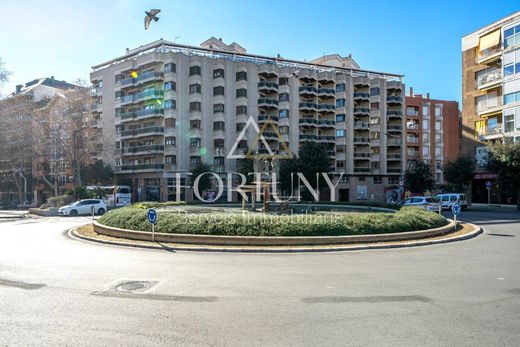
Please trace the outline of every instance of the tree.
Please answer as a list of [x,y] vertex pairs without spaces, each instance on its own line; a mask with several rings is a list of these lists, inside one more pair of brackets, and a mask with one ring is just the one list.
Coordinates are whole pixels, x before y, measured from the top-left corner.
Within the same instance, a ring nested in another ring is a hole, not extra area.
[[449,188],[452,191],[461,193],[467,190],[474,176],[475,164],[472,158],[465,156],[460,156],[452,162],[447,163],[444,168],[444,179],[448,182]]
[[434,187],[435,181],[432,175],[431,170],[429,165],[423,162],[417,162],[410,165],[406,171],[404,177],[404,181],[407,189],[409,189],[412,193],[421,194],[425,191],[430,190]]
[[114,173],[111,167],[107,165],[104,165],[102,161],[97,161],[93,164],[89,164],[81,169],[81,174],[82,180],[85,185],[109,185],[113,184],[114,177]]
[[8,82],[9,75],[12,73],[8,71],[3,67],[4,63],[0,57],[0,87],[2,87],[4,83]]
[[[293,191],[296,186],[297,180],[296,174],[299,170],[298,163],[298,158],[292,158],[290,159],[284,159],[280,161],[279,172],[279,176],[278,180],[280,184],[280,188],[284,196],[285,195],[290,195],[290,192]],[[293,174],[292,187],[291,184],[291,172]]]
[[242,174],[246,177],[246,182],[249,184],[253,182],[254,176],[255,175],[248,175],[249,173],[253,173],[254,171],[254,164],[253,159],[249,158],[244,158],[246,159],[241,159],[238,164],[238,172]]
[[[197,177],[206,172],[211,172],[211,167],[210,165],[203,162],[200,162],[191,169],[192,178],[192,182],[194,182]],[[201,191],[202,196],[204,196],[207,190],[211,189],[212,187],[211,175],[207,174],[202,176],[201,176],[198,183],[198,189],[200,193]]]
[[511,137],[507,137],[500,141],[500,140],[493,143],[487,143],[488,155],[487,168],[488,170],[497,174],[500,186],[504,189],[509,190],[509,192],[512,196],[516,196],[517,205],[517,209],[520,209],[520,142],[515,142]]

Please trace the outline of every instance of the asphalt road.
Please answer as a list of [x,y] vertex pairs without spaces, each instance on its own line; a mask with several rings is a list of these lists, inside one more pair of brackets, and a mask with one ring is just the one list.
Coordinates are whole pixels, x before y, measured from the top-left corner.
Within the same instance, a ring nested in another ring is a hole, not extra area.
[[[484,226],[485,233],[473,239],[454,243],[413,248],[329,253],[285,254],[240,254],[178,252],[124,248],[83,242],[66,237],[65,229],[88,222],[87,217],[67,218],[34,218],[0,222],[0,346],[64,345],[77,346],[110,345],[142,346],[147,345],[372,345],[411,345],[491,346],[520,344],[520,213],[464,212],[462,218]],[[149,291],[124,293],[110,288],[124,280],[151,281]]]

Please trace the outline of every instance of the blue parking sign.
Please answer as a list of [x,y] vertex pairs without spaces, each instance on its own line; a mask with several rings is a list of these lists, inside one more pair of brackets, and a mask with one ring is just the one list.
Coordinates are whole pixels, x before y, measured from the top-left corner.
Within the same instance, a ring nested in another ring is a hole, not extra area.
[[153,225],[154,224],[156,224],[157,220],[157,211],[156,213],[155,209],[149,209],[147,214],[148,222]]
[[461,211],[461,205],[458,203],[454,203],[451,208],[454,215],[456,216],[460,215]]

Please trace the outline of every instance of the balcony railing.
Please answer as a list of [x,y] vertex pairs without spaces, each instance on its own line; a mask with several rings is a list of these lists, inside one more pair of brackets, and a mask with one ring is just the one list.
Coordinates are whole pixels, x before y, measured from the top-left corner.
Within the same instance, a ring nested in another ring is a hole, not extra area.
[[370,172],[370,168],[362,167],[354,167],[354,172],[357,173],[368,173]]
[[391,96],[387,96],[387,102],[390,103],[401,103],[402,101],[402,97],[400,96],[395,96],[389,95]]
[[371,157],[371,153],[369,152],[355,152],[354,155],[355,160],[356,158],[367,159]]
[[315,87],[307,86],[303,86],[298,88],[300,89],[299,90],[300,94],[316,94],[318,93],[318,89]]
[[317,135],[309,134],[300,134],[300,140],[314,140],[314,141],[318,139],[318,136]]
[[144,134],[155,133],[163,134],[164,132],[164,127],[146,127],[144,128],[134,129],[121,132],[121,136],[135,136]]
[[329,135],[319,135],[318,138],[319,141],[334,142],[335,142],[335,136]]
[[121,119],[126,119],[143,117],[151,115],[161,115],[164,113],[164,109],[143,109],[141,110],[124,113],[123,112],[120,116]]
[[318,107],[319,110],[322,111],[331,111],[335,110],[335,105],[329,104],[319,104]]
[[370,138],[366,137],[355,137],[354,139],[354,143],[370,143]]
[[131,154],[139,152],[160,152],[164,151],[164,145],[148,145],[146,146],[139,146],[122,148],[120,152],[125,153]]
[[401,169],[399,168],[387,168],[387,172],[390,173],[401,173]]
[[299,108],[302,109],[317,109],[318,105],[316,103],[308,102],[300,102],[299,104]]
[[163,78],[164,75],[163,72],[151,71],[147,71],[149,72],[145,72],[139,75],[138,74],[137,80],[138,82],[141,81],[149,79]]
[[128,165],[116,166],[116,171],[131,171],[152,170],[164,170],[164,164],[138,164],[134,165]]
[[387,111],[387,117],[392,118],[402,118],[402,111]]
[[387,125],[387,130],[390,131],[401,131],[402,129],[402,125]]
[[321,96],[325,96],[329,95],[330,96],[334,96],[335,94],[335,89],[333,88],[319,88],[318,90],[318,94]]
[[310,125],[316,125],[318,124],[318,120],[313,118],[303,118],[299,119],[299,124]]
[[387,154],[387,158],[388,160],[397,159],[401,159],[401,154]]
[[368,93],[360,92],[355,92],[353,95],[355,100],[356,99],[368,99],[370,98],[370,94]]
[[490,112],[497,110],[499,110],[503,105],[503,101],[502,97],[498,97],[494,98],[491,98],[482,103],[477,104],[477,110],[479,113]]
[[272,122],[278,122],[279,120],[278,116],[263,115],[259,115],[258,117],[258,121],[261,122],[266,121],[270,119],[271,119]]
[[356,121],[354,123],[354,128],[368,129],[370,126],[368,122]]
[[277,90],[279,86],[278,85],[277,83],[273,82],[264,81],[260,81],[259,83],[258,81],[258,88],[261,89],[272,89]]
[[318,120],[318,126],[327,127],[334,127],[336,122],[333,120]]
[[136,95],[136,100],[152,98],[160,98],[164,96],[164,90],[152,89],[151,90],[147,90]]
[[258,101],[258,106],[278,106],[278,100],[267,98],[259,98]]
[[370,112],[369,108],[357,107],[355,107],[354,110],[354,114],[369,114]]
[[502,79],[502,73],[501,69],[497,69],[481,75],[480,75],[477,80],[477,85],[479,88],[486,85],[493,83],[498,82]]
[[489,125],[479,130],[478,134],[480,137],[485,136],[495,135],[499,135],[503,133],[503,128],[501,123],[498,123],[494,125]]
[[501,52],[502,50],[502,48],[500,44],[499,45],[486,49],[482,51],[478,52],[477,59],[478,62],[485,60],[492,56]]

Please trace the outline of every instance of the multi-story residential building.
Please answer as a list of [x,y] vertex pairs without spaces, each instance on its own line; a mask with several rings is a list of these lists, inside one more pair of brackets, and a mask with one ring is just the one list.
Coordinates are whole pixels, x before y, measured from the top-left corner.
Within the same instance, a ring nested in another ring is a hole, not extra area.
[[409,93],[406,97],[406,153],[408,165],[415,161],[423,161],[430,165],[437,184],[444,184],[443,168],[446,163],[453,161],[457,158],[459,151],[460,115],[459,109],[457,101],[451,101],[431,99],[429,93],[425,95],[413,93],[413,89],[410,86]]
[[[118,177],[132,180],[141,200],[153,198],[164,200],[173,199],[174,185],[177,172],[185,180],[191,167],[202,161],[212,165],[214,172],[238,171],[237,159],[226,159],[237,140],[237,153],[247,153],[254,141],[256,133],[249,131],[244,139],[237,138],[251,117],[259,126],[270,149],[281,156],[291,153],[297,154],[300,145],[307,141],[323,143],[327,146],[331,161],[330,172],[345,173],[337,187],[340,200],[384,200],[384,188],[398,186],[405,164],[403,140],[404,118],[404,87],[401,75],[361,70],[352,57],[328,56],[307,62],[248,54],[244,48],[235,43],[228,45],[219,39],[211,38],[197,47],[176,44],[162,39],[126,52],[124,55],[94,66],[90,77],[93,85],[103,87],[95,89],[93,112],[102,126],[102,134],[99,138],[103,149],[103,161],[113,166]],[[261,144],[253,152],[262,154],[268,150]],[[182,189],[185,198],[191,200],[191,191]]]
[[[462,38],[462,71],[463,75],[462,84],[463,99],[462,120],[462,152],[475,157],[479,171],[476,176],[472,186],[473,201],[483,202],[487,201],[486,181],[495,179],[496,175],[485,170],[485,165],[487,154],[485,142],[495,140],[508,135],[520,141],[520,11],[499,20]],[[497,193],[497,185],[493,183],[493,193]]]
[[[38,79],[16,87],[16,91],[9,95],[7,99],[1,101],[0,126],[0,170],[2,174],[0,178],[0,192],[21,204],[30,202],[37,203],[44,201],[47,197],[62,193],[66,188],[70,188],[74,182],[71,181],[73,159],[80,159],[76,154],[75,150],[84,147],[75,139],[82,139],[82,133],[77,131],[81,126],[81,118],[85,113],[83,103],[91,101],[84,98],[77,103],[78,111],[73,108],[74,103],[69,102],[78,95],[78,86],[51,78]],[[77,113],[78,124],[72,124],[71,121]],[[16,192],[15,196],[6,192]]]

